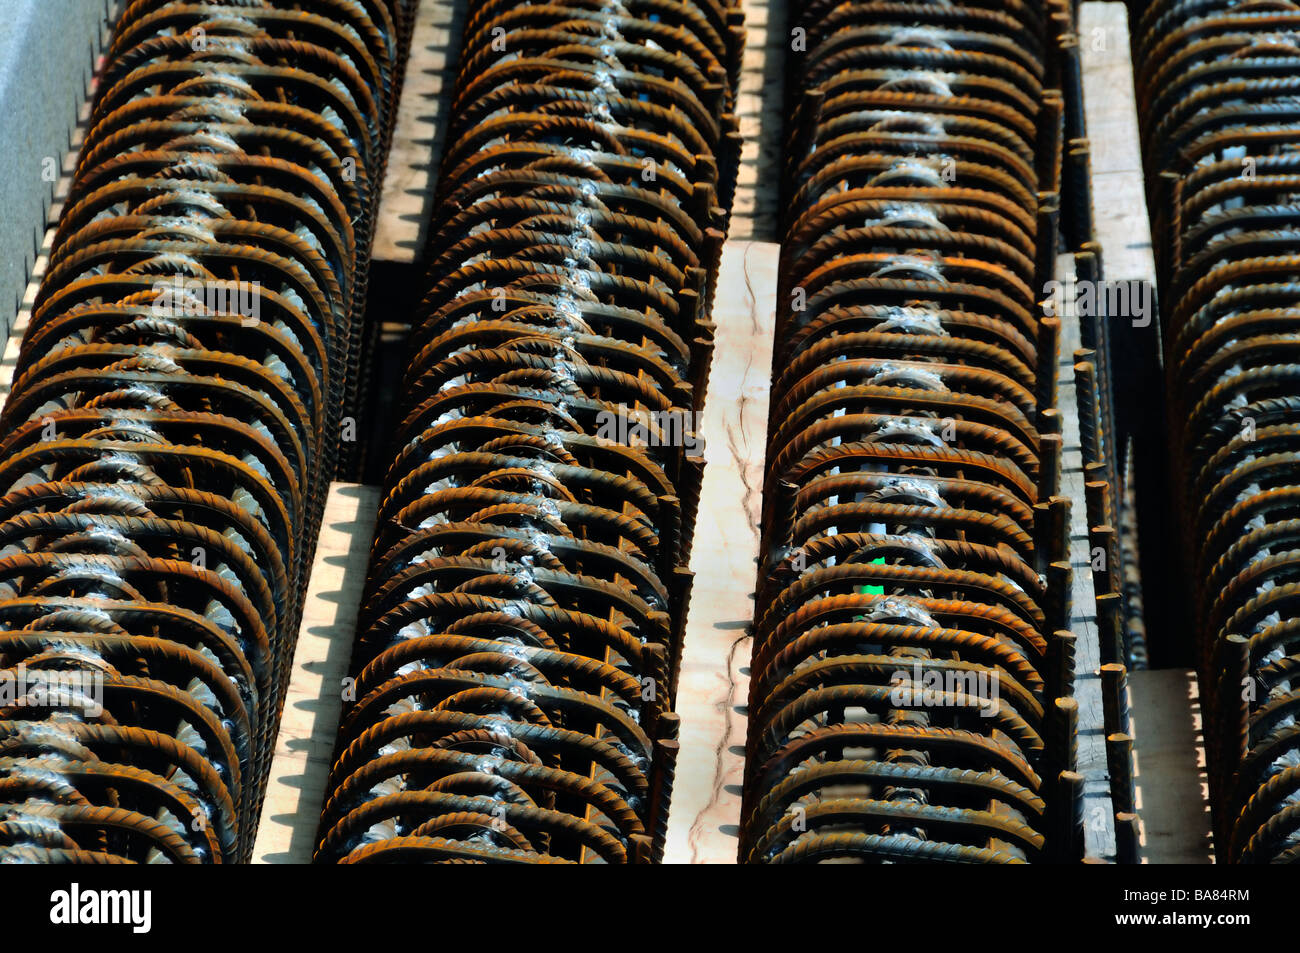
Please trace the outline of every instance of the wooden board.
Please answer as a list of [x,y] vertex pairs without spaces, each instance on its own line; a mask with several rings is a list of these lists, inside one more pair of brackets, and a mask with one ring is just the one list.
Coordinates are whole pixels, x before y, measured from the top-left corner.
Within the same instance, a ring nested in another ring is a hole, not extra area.
[[1197,681],[1191,670],[1137,671],[1129,675],[1129,691],[1135,746],[1135,778],[1137,805],[1143,828],[1141,844],[1144,864],[1207,864],[1212,862],[1210,815]]
[[304,612],[254,846],[253,863],[308,863],[311,859],[342,708],[344,680],[350,660],[380,494],[378,487],[334,482],[330,486],[306,594]]
[[394,126],[375,230],[372,254],[373,261],[416,264],[422,257],[441,155],[455,57],[464,18],[464,0],[420,0],[412,33],[409,58]]
[[774,325],[779,245],[731,240],[724,246],[713,318],[718,332],[702,423],[706,463],[690,565],[695,574],[675,710],[681,717],[680,749],[668,828],[665,863],[736,863],[743,774],[751,641],[749,630],[753,616]]

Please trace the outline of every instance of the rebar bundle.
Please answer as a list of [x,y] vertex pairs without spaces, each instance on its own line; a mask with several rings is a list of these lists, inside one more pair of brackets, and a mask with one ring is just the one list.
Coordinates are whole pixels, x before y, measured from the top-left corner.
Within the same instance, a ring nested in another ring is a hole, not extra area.
[[1300,212],[1294,198],[1300,187],[1300,129],[1295,90],[1300,82],[1300,7],[1293,3],[1169,2],[1157,1],[1145,10],[1135,34],[1136,79],[1161,287],[1173,478],[1183,527],[1183,575],[1193,613],[1218,861],[1235,863],[1290,863],[1300,859],[1300,609],[1300,421],[1297,283],[1300,279]]
[[464,33],[429,248],[428,290],[412,325],[394,460],[387,474],[353,661],[356,702],[346,708],[316,854],[321,862],[650,862],[661,857],[676,747],[673,695],[690,584],[688,561],[702,465],[696,426],[712,344],[709,308],[738,160],[734,97],[742,44],[738,10],[722,0],[569,0],[561,3],[472,2]]
[[0,677],[0,850],[0,862],[242,862],[250,851],[326,488],[340,453],[340,418],[352,404],[371,226],[408,29],[407,0],[257,0],[218,2],[135,0],[118,19],[93,104],[92,115],[0,423]]
[[1055,497],[1061,440],[1053,403],[1058,323],[1039,312],[1039,295],[1052,275],[1061,156],[1061,103],[1045,65],[1069,12],[1047,4],[1014,0],[943,4],[815,0],[792,5],[784,226],[749,714],[750,720],[740,859],[754,864],[829,861],[1010,863],[1062,858],[1078,843],[1070,688],[1069,567],[1065,552],[1066,500]]

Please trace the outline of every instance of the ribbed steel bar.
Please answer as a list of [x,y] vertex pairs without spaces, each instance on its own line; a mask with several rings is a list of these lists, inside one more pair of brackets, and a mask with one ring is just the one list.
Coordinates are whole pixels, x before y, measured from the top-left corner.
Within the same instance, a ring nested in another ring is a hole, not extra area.
[[469,3],[428,249],[427,291],[412,324],[394,459],[387,474],[353,659],[355,696],[346,707],[320,828],[318,862],[649,862],[661,857],[676,748],[675,683],[691,578],[687,569],[702,463],[696,423],[712,345],[708,313],[739,158],[734,103],[742,41],[737,8],[721,0],[567,0],[561,4],[490,0]]
[[0,862],[240,862],[248,858],[293,651],[324,495],[346,437],[339,430],[351,404],[371,227],[410,18],[407,0],[256,0],[245,2],[134,0],[117,21],[69,193],[0,425]]
[[1014,0],[944,4],[813,0],[792,5],[786,202],[749,716],[748,764],[740,852],[741,862],[1002,863],[1066,859],[1076,816],[1071,708],[1058,672],[1066,663],[1047,643],[1068,621],[1070,566],[1064,559],[1064,501],[1051,502],[1060,443],[1046,397],[1054,392],[1056,323],[1043,320],[1039,300],[1055,251],[1061,128],[1047,63],[1056,46],[1052,4]]
[[1206,739],[1217,860],[1230,863],[1291,863],[1300,855],[1300,732],[1294,715],[1300,707],[1300,535],[1300,365],[1297,292],[1300,288],[1299,119],[1295,90],[1300,62],[1300,7],[1291,2],[1235,3],[1218,0],[1155,1],[1144,10],[1135,39],[1139,104],[1162,292],[1171,450],[1179,515],[1183,526],[1182,573],[1193,614]]

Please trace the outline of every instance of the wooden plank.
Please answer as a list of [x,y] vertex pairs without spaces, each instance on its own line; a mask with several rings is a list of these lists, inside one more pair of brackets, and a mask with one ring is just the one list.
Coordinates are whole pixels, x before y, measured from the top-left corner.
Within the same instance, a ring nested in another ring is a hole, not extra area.
[[779,187],[782,121],[781,110],[785,59],[789,52],[789,38],[786,28],[785,4],[779,0],[743,0],[741,5],[745,18],[746,41],[737,96],[737,118],[743,139],[739,173],[729,233],[734,240],[778,241]]
[[343,683],[349,665],[380,495],[379,487],[333,482],[330,487],[305,598],[305,607],[253,852],[253,863],[310,863],[342,707]]
[[713,318],[717,326],[717,342],[702,421],[706,461],[690,566],[695,575],[675,709],[682,719],[679,754],[665,852],[666,863],[736,863],[746,731],[752,623],[774,325],[779,246],[769,243],[731,241],[724,246]]
[[[1062,418],[1063,443],[1060,494],[1070,499],[1069,556],[1073,572],[1072,609],[1069,628],[1076,635],[1076,670],[1073,692],[1079,707],[1077,771],[1084,777],[1084,823],[1085,855],[1112,860],[1115,854],[1115,835],[1106,751],[1100,670],[1100,638],[1097,624],[1084,491],[1084,475],[1072,354],[1080,345],[1080,331],[1073,300],[1067,295],[1058,304],[1058,314],[1062,314],[1060,352],[1057,367],[1057,406]],[[1074,278],[1073,255],[1058,255],[1055,278],[1068,285]]]
[[1105,276],[1108,281],[1135,280],[1155,281],[1150,225],[1145,197],[1126,7],[1121,2],[1089,0],[1080,6],[1079,29],[1086,124],[1091,153],[1096,238],[1102,248]]
[[398,105],[377,218],[372,253],[372,261],[413,264],[421,260],[426,239],[448,111],[450,88],[455,75],[452,68],[464,18],[465,0],[419,0],[402,93]]
[[1142,846],[1143,864],[1207,864],[1213,861],[1208,793],[1197,681],[1192,670],[1141,671],[1128,674],[1132,724],[1135,737],[1135,781],[1139,815],[1142,822]]

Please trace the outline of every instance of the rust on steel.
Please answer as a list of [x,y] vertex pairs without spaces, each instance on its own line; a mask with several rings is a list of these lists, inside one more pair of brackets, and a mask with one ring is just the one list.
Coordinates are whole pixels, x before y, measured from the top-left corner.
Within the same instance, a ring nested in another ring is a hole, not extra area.
[[371,228],[412,17],[410,0],[217,2],[134,0],[116,23],[70,190],[0,422],[0,676],[8,690],[0,698],[0,862],[242,863],[249,855],[290,666],[327,483],[349,446],[340,439],[340,422],[353,413]]
[[1294,92],[1300,67],[1300,7],[1288,0],[1266,4],[1158,2],[1146,6],[1136,31],[1136,84],[1160,286],[1172,480],[1183,545],[1171,548],[1192,607],[1194,654],[1200,680],[1216,860],[1229,863],[1293,863],[1300,859],[1300,736],[1295,721],[1300,702],[1300,550],[1296,544],[1300,518],[1300,359],[1295,331],[1300,315],[1300,212],[1294,200],[1300,184],[1300,120]]
[[1051,277],[1060,173],[1060,114],[1044,104],[1055,82],[1049,66],[1068,7],[1015,0],[942,4],[813,0],[790,4],[796,48],[788,54],[784,224],[754,641],[740,861],[750,863],[1020,863],[1065,859],[1078,850],[1070,688],[1061,673],[1070,571],[1054,485],[1060,441],[1043,440],[1056,360],[1054,326],[1043,321],[1038,292]]
[[673,701],[691,578],[688,567],[703,462],[697,426],[714,334],[708,317],[739,159],[735,99],[743,41],[738,6],[728,0],[582,0],[548,3],[491,0],[469,4],[429,240],[427,289],[412,322],[391,466],[387,473],[352,663],[355,686],[345,710],[319,830],[317,863],[644,863],[661,859],[677,744]]

